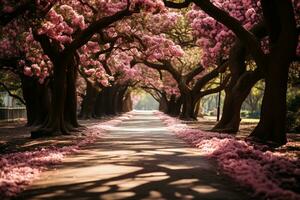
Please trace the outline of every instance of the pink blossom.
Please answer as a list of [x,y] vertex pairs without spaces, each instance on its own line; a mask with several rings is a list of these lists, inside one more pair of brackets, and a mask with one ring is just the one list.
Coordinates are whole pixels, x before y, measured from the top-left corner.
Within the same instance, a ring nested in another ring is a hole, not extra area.
[[[71,145],[61,147],[57,146],[49,146],[29,151],[12,153],[6,154],[0,156],[0,197],[3,198],[15,196],[23,190],[25,186],[29,185],[30,183],[40,175],[42,171],[46,170],[50,166],[62,162],[65,157],[66,156],[75,152],[77,152],[83,147],[93,142],[97,139],[102,137],[106,129],[112,128],[124,120],[130,118],[132,115],[128,113],[118,117],[114,118],[110,120],[99,123],[90,127],[83,133],[84,137],[79,137],[72,140]],[[28,67],[29,71],[31,69]]]
[[288,199],[295,200],[300,199],[299,193],[294,192],[299,185],[299,181],[295,177],[299,176],[300,164],[297,158],[291,158],[287,157],[283,154],[274,153],[269,151],[262,151],[263,146],[255,146],[241,140],[237,140],[234,136],[229,135],[203,131],[189,128],[178,119],[169,117],[157,111],[156,115],[180,138],[192,145],[198,148],[203,155],[217,160],[218,164],[223,170],[224,173],[230,176],[243,185],[253,189],[255,197],[262,197],[266,199]]

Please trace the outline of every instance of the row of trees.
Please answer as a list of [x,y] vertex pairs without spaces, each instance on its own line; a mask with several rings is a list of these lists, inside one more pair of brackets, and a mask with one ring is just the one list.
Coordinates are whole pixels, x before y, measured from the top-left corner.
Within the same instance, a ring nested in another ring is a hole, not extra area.
[[247,0],[239,1],[204,0],[200,1],[187,0],[182,1],[138,0],[103,1],[78,0],[48,1],[23,0],[19,1],[6,1],[2,0],[0,10],[1,31],[0,36],[0,70],[10,70],[19,76],[28,115],[28,125],[40,126],[32,133],[32,137],[38,137],[72,133],[81,129],[77,119],[77,107],[81,106],[79,116],[83,118],[101,117],[105,115],[114,115],[132,109],[130,92],[132,87],[141,87],[160,102],[160,110],[173,116],[178,116],[185,120],[193,120],[197,118],[200,102],[204,96],[224,90],[226,94],[224,104],[222,118],[212,130],[231,133],[238,131],[241,107],[252,88],[259,80],[264,80],[265,85],[260,122],[251,134],[251,139],[276,146],[286,143],[285,127],[286,109],[286,96],[289,66],[297,57],[299,10],[300,4],[292,1]]

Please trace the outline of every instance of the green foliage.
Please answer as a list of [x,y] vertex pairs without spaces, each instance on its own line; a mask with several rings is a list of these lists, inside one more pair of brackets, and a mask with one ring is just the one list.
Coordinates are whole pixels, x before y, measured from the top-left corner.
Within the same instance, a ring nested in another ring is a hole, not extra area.
[[250,118],[254,119],[252,118],[256,119],[260,117],[260,112],[258,111],[246,110],[242,110],[241,113],[240,112],[242,118]]
[[2,98],[0,98],[0,107],[4,107],[4,103]]
[[[18,96],[22,98],[22,95],[21,82],[18,76],[15,74],[11,72],[7,71],[1,71],[0,74],[0,92],[7,92],[7,89],[13,94]],[[15,98],[16,106],[23,106],[23,104],[16,99]],[[2,98],[0,101],[0,106],[3,106],[4,104]]]
[[134,109],[141,110],[154,110],[158,109],[158,102],[149,94],[144,92],[139,94],[141,98],[140,98],[139,102],[136,105]]
[[247,118],[259,118],[260,116],[260,110],[262,102],[264,91],[264,86],[265,88],[264,81],[262,80],[258,82],[257,82],[253,88],[252,87],[251,91],[248,96],[245,100],[242,106],[242,109],[241,116]]
[[287,131],[289,132],[293,132],[300,133],[300,92],[298,89],[297,91],[291,92],[288,93],[287,104]]

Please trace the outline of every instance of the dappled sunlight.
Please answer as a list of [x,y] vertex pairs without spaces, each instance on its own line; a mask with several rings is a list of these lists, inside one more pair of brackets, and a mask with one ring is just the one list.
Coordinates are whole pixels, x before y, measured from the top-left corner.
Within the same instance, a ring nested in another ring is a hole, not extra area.
[[[82,133],[86,136],[78,135],[80,136],[73,136],[67,140],[67,142],[62,139],[62,142],[54,139],[46,142],[52,142],[52,146],[40,146],[34,149],[28,151],[5,154],[0,156],[0,197],[9,197],[14,196],[20,192],[41,174],[41,172],[50,167],[57,165],[63,161],[67,155],[78,153],[77,152],[85,146],[94,142],[103,137],[104,133],[103,126],[115,126],[122,121],[118,118],[132,116],[128,113],[105,122],[105,125],[102,122],[89,127]],[[85,176],[81,174],[84,171],[76,172],[76,176],[71,167],[70,171],[64,172],[66,176],[78,181],[77,177]],[[90,166],[85,170],[96,171],[97,173],[98,168]],[[32,146],[34,143],[39,144],[39,140],[34,140],[26,145]],[[51,177],[44,179],[45,183],[40,184],[48,184]],[[83,156],[82,160],[87,160]]]
[[215,188],[210,186],[205,185],[203,186],[198,185],[193,187],[192,186],[192,190],[193,190],[200,193],[209,193],[215,192],[219,191]]
[[197,179],[183,179],[169,183],[171,185],[179,185],[180,187],[185,186],[183,187],[187,186],[190,186],[194,184],[194,183],[200,181]]
[[[33,183],[19,198],[32,200],[37,199],[51,199],[55,198],[64,199],[107,199],[111,200],[118,199],[143,199],[147,200],[172,199],[215,199],[225,192],[229,196],[224,199],[232,199],[241,200],[240,195],[248,197],[246,193],[236,191],[237,185],[233,187],[234,183],[230,185],[226,184],[230,179],[218,174],[215,164],[203,158],[199,152],[194,149],[189,147],[183,142],[170,135],[165,129],[153,133],[150,129],[158,129],[164,125],[156,118],[154,121],[150,120],[146,120],[144,131],[137,132],[133,130],[119,131],[131,120],[125,120],[121,125],[117,126],[118,130],[109,130],[109,133],[104,136],[103,140],[89,146],[77,153],[75,157],[70,157],[65,160],[63,164],[57,166],[57,170],[44,172],[43,178]],[[132,120],[136,121],[140,120],[142,121],[150,115],[153,119],[152,113],[146,112],[135,115]]]
[[193,167],[194,166],[190,166],[181,164],[171,164],[173,165],[169,164],[161,164],[158,166],[173,170],[186,169],[192,169]]
[[186,200],[195,199],[193,195],[184,195],[178,192],[175,192],[174,195],[175,197]]
[[106,200],[112,200],[112,199],[116,200],[123,199],[134,196],[136,194],[133,192],[114,192],[116,193],[111,193],[102,195],[101,198],[101,199]]
[[[300,167],[297,158],[289,157],[282,153],[267,151],[266,146],[248,143],[242,140],[236,139],[233,135],[210,132],[190,128],[183,122],[177,119],[172,118],[161,113],[157,113],[157,114],[171,130],[177,136],[193,146],[197,147],[202,156],[215,159],[225,174],[229,175],[241,184],[250,187],[254,192],[254,196],[271,199],[299,199],[300,197],[297,192],[299,189],[299,180],[297,179],[299,168]],[[194,190],[202,192],[214,192],[215,188],[205,186],[200,188],[197,186]]]

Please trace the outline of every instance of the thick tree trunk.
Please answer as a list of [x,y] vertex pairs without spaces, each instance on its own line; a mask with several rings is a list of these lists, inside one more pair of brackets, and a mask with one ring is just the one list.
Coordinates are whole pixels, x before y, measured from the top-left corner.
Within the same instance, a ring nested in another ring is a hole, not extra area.
[[233,88],[229,88],[225,89],[225,94],[226,94],[224,102],[223,111],[221,119],[215,126],[212,130],[218,132],[232,133],[236,133],[239,129],[240,121],[241,121],[240,114],[241,107],[244,101],[250,92],[252,88],[257,82],[257,81],[261,79],[260,75],[258,71],[248,71],[250,72],[246,72],[241,76],[240,76],[237,82],[234,86]]
[[278,59],[277,63],[273,63],[269,73],[265,80],[265,91],[262,103],[260,122],[251,134],[250,136],[261,142],[266,143],[274,144],[276,146],[284,145],[287,141],[285,132],[286,118],[286,95],[287,87],[288,71],[288,67],[281,67]]
[[122,109],[123,112],[128,112],[132,110],[132,104],[131,93],[129,92],[127,92],[123,101],[122,106],[123,104]]
[[167,98],[165,94],[163,94],[160,100],[159,105],[159,111],[166,113],[168,110],[168,102]]
[[123,86],[123,88],[122,86],[118,93],[117,100],[117,113],[123,113],[123,108],[122,110],[123,104],[123,103],[125,96],[125,95],[127,91],[128,86],[127,88],[127,86]]
[[[244,101],[257,81],[262,78],[258,71],[254,73],[250,71],[247,73],[246,68],[245,61],[247,53],[246,50],[246,46],[238,40],[237,40],[232,48],[231,47],[229,58],[229,67],[231,75],[231,79],[228,85],[225,89],[225,96],[222,115],[220,120],[213,129],[213,131],[216,131],[228,133],[234,133],[238,131],[241,119],[240,118],[240,114],[241,106]],[[266,31],[264,23],[259,23],[250,30],[259,40],[265,36],[266,36]]]
[[64,113],[65,109],[66,98],[67,90],[67,75],[66,77],[67,66],[71,63],[71,59],[73,59],[71,55],[62,56],[54,64],[54,70],[53,79],[52,83],[53,85],[51,93],[52,94],[51,103],[51,107],[46,121],[41,127],[36,130],[31,132],[31,137],[34,138],[49,136],[59,135],[68,133],[66,126]]
[[107,99],[107,89],[109,88],[105,88],[100,92],[99,92],[96,98],[96,102],[94,108],[95,117],[100,118],[106,115],[106,108],[105,110]]
[[172,94],[169,101],[167,101],[167,110],[166,114],[170,115],[171,117],[174,113],[176,102],[176,95],[173,94],[173,96]]
[[76,128],[79,128],[80,126],[78,122],[77,113],[77,96],[76,89],[77,69],[77,65],[75,60],[73,60],[73,62],[69,67],[67,71],[67,75],[66,86],[67,86],[66,91],[65,108],[64,113],[65,121],[68,131],[76,131]]
[[189,93],[182,94],[183,100],[183,107],[180,115],[180,119],[188,121],[192,121],[197,119],[196,118],[194,114],[194,112],[196,104],[192,95],[191,92]]
[[289,67],[293,57],[296,53],[296,49],[298,40],[295,18],[291,1],[282,1],[278,0],[270,2],[265,0],[262,3],[263,12],[270,35],[270,45],[271,47],[267,62],[266,68],[264,68],[265,84],[265,90],[261,110],[261,117],[259,123],[250,136],[251,139],[257,141],[276,147],[284,144],[287,142],[286,135],[286,98],[288,75]]
[[231,79],[228,85],[225,89],[225,96],[222,115],[220,121],[216,124],[212,130],[215,131],[229,133],[234,133],[238,131],[241,119],[240,118],[240,109],[242,104],[244,100],[247,96],[248,92],[243,89],[249,88],[248,91],[250,92],[252,86],[254,86],[245,80],[246,76],[243,76],[244,73],[246,73],[246,67],[245,62],[246,50],[243,44],[238,40],[237,40],[235,44],[231,49],[229,59],[229,67],[231,75]]
[[87,82],[86,93],[82,101],[80,115],[78,116],[82,119],[90,119],[94,117],[95,116],[94,111],[97,95],[97,90],[88,80]]
[[44,122],[49,111],[50,97],[49,93],[49,89],[46,83],[42,84],[40,84],[36,79],[27,76],[21,75],[22,89],[24,99],[26,103],[27,119],[27,125],[30,126],[38,126],[40,125]]
[[171,113],[170,115],[174,117],[179,117],[181,111],[182,105],[182,96],[180,96],[180,97],[176,99]]
[[109,115],[115,115],[117,114],[116,109],[116,103],[117,97],[116,99],[117,93],[117,88],[118,90],[117,86],[112,86],[108,88],[106,89],[108,89],[108,93],[106,105],[107,110],[106,108],[106,114]]

